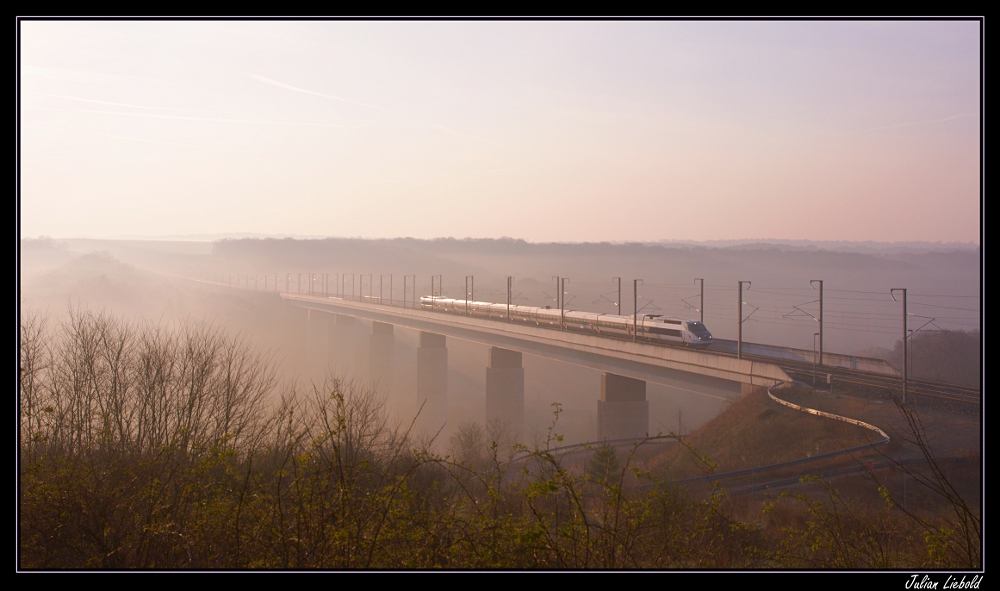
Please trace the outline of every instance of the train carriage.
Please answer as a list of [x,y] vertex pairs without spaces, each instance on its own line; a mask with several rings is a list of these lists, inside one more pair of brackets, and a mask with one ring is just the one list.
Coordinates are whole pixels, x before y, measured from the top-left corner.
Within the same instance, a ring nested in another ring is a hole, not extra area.
[[[548,327],[564,327],[568,330],[620,337],[632,338],[634,329],[638,331],[637,338],[647,341],[681,344],[694,347],[703,347],[713,344],[714,338],[701,321],[666,317],[658,314],[643,314],[635,317],[570,310],[563,311],[549,307],[539,307],[511,305],[509,309],[510,319],[516,322]],[[422,309],[485,318],[507,320],[508,305],[489,302],[459,300],[437,296],[423,296],[420,300]]]

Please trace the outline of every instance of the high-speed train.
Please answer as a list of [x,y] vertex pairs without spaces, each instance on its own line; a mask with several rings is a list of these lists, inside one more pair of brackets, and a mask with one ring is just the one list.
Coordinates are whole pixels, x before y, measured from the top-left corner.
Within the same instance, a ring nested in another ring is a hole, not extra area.
[[[509,305],[511,321],[558,329],[564,321],[565,328],[573,331],[632,338],[634,324],[638,339],[686,345],[696,347],[707,346],[713,343],[713,336],[700,321],[671,318],[656,314],[641,314],[634,320],[632,316],[613,315],[571,310],[565,310],[564,315],[558,308]],[[419,299],[423,309],[441,312],[502,320],[507,320],[508,304],[460,300],[438,296],[424,296]]]

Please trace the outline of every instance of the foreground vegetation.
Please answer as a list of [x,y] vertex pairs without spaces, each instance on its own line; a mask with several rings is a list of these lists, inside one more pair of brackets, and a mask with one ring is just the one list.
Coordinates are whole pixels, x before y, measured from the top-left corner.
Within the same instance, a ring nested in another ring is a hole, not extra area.
[[[505,440],[502,430],[465,424],[451,440],[449,455],[434,454],[403,425],[391,424],[382,400],[373,392],[335,379],[306,393],[279,387],[272,364],[244,341],[208,327],[188,324],[170,330],[88,311],[74,311],[66,324],[51,328],[36,314],[21,319],[19,566],[30,569],[91,568],[333,568],[337,569],[512,568],[974,568],[979,566],[979,517],[958,498],[949,499],[952,514],[903,511],[884,487],[878,503],[857,502],[821,481],[811,494],[798,493],[747,504],[718,488],[699,496],[661,482],[609,448],[597,449],[586,477],[566,468],[548,449],[558,443],[554,422],[546,448],[529,450]],[[950,495],[946,480],[932,475],[927,483]],[[638,479],[654,486],[628,486]],[[507,462],[516,453],[528,460]]]

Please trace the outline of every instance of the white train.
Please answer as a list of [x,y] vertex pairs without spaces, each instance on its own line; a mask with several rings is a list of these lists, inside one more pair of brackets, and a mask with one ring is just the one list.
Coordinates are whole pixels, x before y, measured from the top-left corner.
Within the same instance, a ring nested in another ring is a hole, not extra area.
[[[563,321],[567,330],[631,338],[633,333],[633,322],[638,333],[637,339],[682,344],[699,347],[713,344],[713,336],[700,321],[670,318],[655,314],[640,314],[634,321],[632,316],[613,315],[571,310],[566,310],[563,316],[558,308],[510,305],[511,321],[558,329]],[[422,309],[485,318],[507,320],[507,304],[452,299],[438,296],[422,296],[420,300]]]

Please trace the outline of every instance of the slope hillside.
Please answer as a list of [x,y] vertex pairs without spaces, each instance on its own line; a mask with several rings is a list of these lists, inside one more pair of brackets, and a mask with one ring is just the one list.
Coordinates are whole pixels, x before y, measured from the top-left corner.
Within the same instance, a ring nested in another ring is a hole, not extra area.
[[[650,462],[650,467],[675,479],[703,474],[710,468],[697,458],[704,457],[714,464],[716,472],[742,469],[802,458],[864,444],[877,440],[877,436],[869,430],[846,423],[793,410],[771,400],[764,389],[757,390],[732,403],[730,407],[687,438],[690,447],[676,446]],[[796,386],[780,392],[801,388]]]

